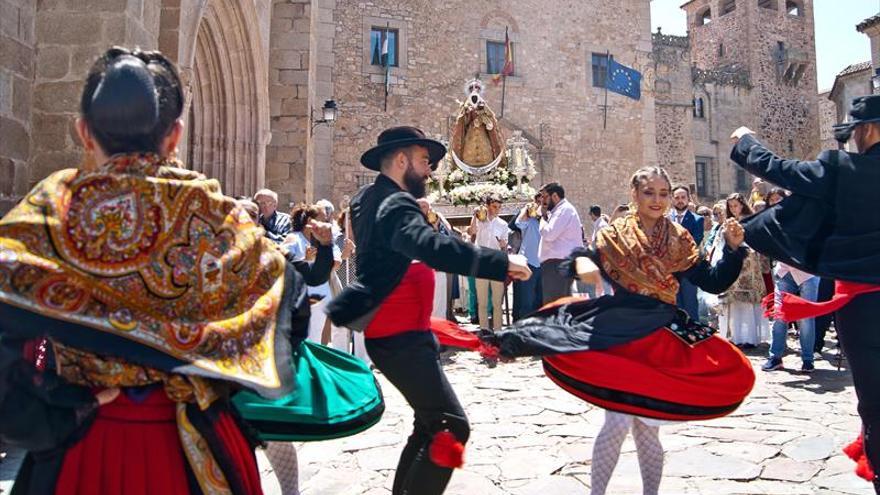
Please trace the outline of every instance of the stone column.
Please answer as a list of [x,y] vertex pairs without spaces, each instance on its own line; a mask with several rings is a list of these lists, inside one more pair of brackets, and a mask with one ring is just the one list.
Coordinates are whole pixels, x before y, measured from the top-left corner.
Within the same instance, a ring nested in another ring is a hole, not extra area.
[[[317,0],[312,4],[311,33],[311,52],[309,69],[310,99],[310,107],[319,112],[325,101],[334,97],[333,73],[335,61],[333,47],[336,28],[333,18],[336,0]],[[332,169],[333,128],[325,125],[315,127],[310,136],[307,159],[306,184],[306,196],[310,202],[325,198],[334,200],[334,178]]]
[[279,194],[279,207],[285,212],[289,203],[306,200],[306,146],[309,129],[309,95],[310,21],[311,9],[310,0],[275,0],[272,7],[269,61],[269,87],[271,139],[266,151],[266,186]]

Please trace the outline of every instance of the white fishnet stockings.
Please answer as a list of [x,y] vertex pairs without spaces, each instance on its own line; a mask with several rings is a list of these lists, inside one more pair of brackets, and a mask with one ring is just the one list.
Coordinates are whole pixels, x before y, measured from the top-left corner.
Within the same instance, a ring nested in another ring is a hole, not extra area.
[[659,426],[648,426],[638,418],[628,415],[610,411],[606,411],[606,419],[594,445],[592,458],[591,479],[591,495],[604,495],[611,477],[618,461],[622,444],[631,428],[636,445],[643,485],[643,495],[657,495],[662,475],[664,455],[659,438]]

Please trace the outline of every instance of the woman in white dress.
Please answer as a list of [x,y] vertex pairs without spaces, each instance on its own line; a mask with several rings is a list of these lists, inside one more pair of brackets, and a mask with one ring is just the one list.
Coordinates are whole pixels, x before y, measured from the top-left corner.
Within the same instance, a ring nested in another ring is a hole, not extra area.
[[[749,249],[749,253],[745,258],[739,278],[729,289],[719,296],[720,307],[719,316],[719,332],[733,343],[744,349],[750,349],[769,339],[769,322],[763,315],[761,301],[766,291],[763,274],[770,272],[770,264],[768,259]],[[726,199],[726,217],[740,219],[753,213],[741,193],[733,193]],[[715,241],[711,259],[713,263],[720,257],[719,235]]]

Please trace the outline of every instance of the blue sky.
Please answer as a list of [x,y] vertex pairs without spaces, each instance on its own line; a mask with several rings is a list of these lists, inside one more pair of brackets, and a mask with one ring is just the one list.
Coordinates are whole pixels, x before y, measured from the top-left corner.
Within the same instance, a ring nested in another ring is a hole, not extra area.
[[[820,91],[830,89],[837,73],[851,64],[870,60],[870,44],[867,36],[855,30],[855,25],[865,19],[880,12],[880,0],[814,0],[818,75],[818,86]],[[660,25],[664,33],[682,35],[686,34],[686,17],[684,11],[679,8],[686,0],[651,0],[651,10],[653,31]]]

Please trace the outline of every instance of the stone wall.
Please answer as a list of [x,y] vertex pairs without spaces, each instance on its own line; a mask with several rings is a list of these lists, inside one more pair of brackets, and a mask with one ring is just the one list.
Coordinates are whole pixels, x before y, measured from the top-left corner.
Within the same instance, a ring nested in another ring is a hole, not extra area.
[[[835,81],[835,85],[829,96],[835,107],[835,123],[841,123],[850,120],[849,113],[852,107],[852,101],[855,97],[862,96],[869,94],[872,88],[870,68],[860,71],[838,76]],[[846,150],[857,151],[852,141],[845,145]]]
[[654,34],[653,39],[653,50],[652,57],[655,75],[656,137],[658,164],[667,169],[674,183],[695,184],[695,156],[692,135],[692,128],[694,124],[694,94],[691,81],[691,52],[688,38]]
[[266,152],[266,187],[279,192],[279,204],[283,210],[291,202],[304,200],[306,193],[306,164],[309,118],[309,75],[312,7],[309,0],[296,1],[274,0],[272,4],[268,82],[269,86],[271,139]]
[[[608,208],[626,199],[628,176],[638,167],[656,160],[655,148],[651,50],[649,3],[636,0],[605,2],[594,0],[574,3],[542,2],[537,0],[468,2],[462,0],[427,2],[336,0],[333,86],[342,110],[334,131],[332,168],[335,187],[331,199],[337,201],[344,195],[353,193],[367,171],[357,163],[361,153],[374,144],[380,129],[397,124],[415,124],[434,136],[445,135],[463,93],[464,82],[485,70],[485,40],[503,41],[506,26],[514,46],[515,74],[507,80],[503,124],[506,129],[523,129],[543,157],[554,157],[541,163],[544,181],[557,180],[567,188],[568,195],[583,213],[589,204],[596,203]],[[607,127],[603,129],[603,89],[592,87],[591,54],[610,51],[618,61],[641,71],[646,75],[640,102],[611,93]],[[392,69],[388,112],[383,110],[384,90],[382,71],[369,66],[367,37],[370,27],[387,25],[401,30],[401,67]],[[487,102],[500,114],[501,86],[493,86],[485,74]],[[539,144],[537,136],[554,136]]]
[[33,133],[32,117],[34,64],[36,39],[35,32],[35,2],[28,0],[0,0],[0,213],[4,212],[14,203],[15,199],[27,192],[29,181],[29,168],[31,137]]
[[837,124],[837,108],[835,102],[830,99],[830,91],[819,94],[819,112],[820,122],[819,126],[820,130],[820,146],[822,150],[831,150],[838,149],[838,144],[834,137],[832,130],[832,126]]
[[876,17],[871,18],[871,22],[867,22],[863,25],[861,24],[856,28],[869,37],[871,46],[872,73],[876,73],[877,69],[880,69],[880,24]]
[[94,60],[111,45],[136,46],[146,49],[156,49],[161,7],[157,2],[144,1],[134,2],[123,0],[59,0],[48,2],[39,2],[36,14],[35,72],[33,81],[32,126],[34,139],[31,144],[28,182],[31,186],[53,171],[79,165],[82,153],[73,125],[78,112],[83,81]]
[[[705,119],[694,119],[693,147],[697,157],[711,158],[717,166],[716,173],[720,193],[728,193],[748,184],[738,184],[736,168],[729,161],[729,135],[738,126],[745,125],[755,130],[768,146],[781,155],[803,158],[815,156],[820,140],[812,1],[804,1],[802,16],[791,16],[784,10],[785,0],[775,0],[771,8],[759,7],[754,0],[736,2],[736,9],[723,15],[720,9],[725,2],[717,0],[692,0],[681,7],[687,12],[692,50],[692,89],[695,95],[706,95]],[[711,23],[700,22],[707,8],[712,12]]]
[[[750,45],[747,37],[750,8],[744,4],[758,1],[757,0],[737,1],[737,9],[732,12],[722,15],[720,9],[722,1],[717,0],[695,0],[681,7],[687,11],[689,31],[693,47],[692,60],[693,64],[702,69],[714,69],[727,66],[743,66],[750,57]],[[711,22],[702,25],[700,19],[707,9],[711,9]]]
[[[734,169],[727,160],[729,132],[737,125],[751,125],[779,153],[801,157],[813,156],[819,141],[811,1],[806,1],[804,17],[787,16],[779,0],[776,11],[758,8],[753,0],[738,1],[736,11],[720,16],[720,0],[693,0],[684,5],[691,26],[689,38],[651,35],[648,1],[630,0],[563,3],[532,0],[474,2],[409,0],[50,0],[44,1],[0,0],[0,210],[53,170],[78,164],[81,156],[72,125],[84,76],[93,59],[111,44],[160,48],[179,63],[185,83],[192,89],[189,134],[180,147],[192,167],[220,179],[230,194],[249,194],[264,185],[278,191],[282,208],[292,202],[326,197],[337,203],[373,177],[357,161],[383,128],[402,123],[418,125],[433,136],[447,135],[466,81],[478,73],[487,85],[486,99],[500,116],[502,87],[492,85],[486,71],[486,40],[503,41],[506,26],[513,44],[516,73],[507,79],[503,129],[524,131],[540,171],[536,182],[561,181],[581,210],[595,202],[607,208],[627,199],[627,178],[637,167],[654,162],[667,166],[676,182],[695,183],[695,159],[711,160],[714,192],[729,192],[735,185]],[[603,127],[604,89],[592,86],[591,55],[608,51],[620,62],[644,73],[641,101],[610,93],[607,127]],[[387,26],[400,30],[401,66],[391,69],[387,112],[384,108],[384,73],[369,62],[369,27]],[[333,126],[311,126],[311,116],[330,97],[339,103],[339,121]],[[803,60],[806,69],[795,86],[780,76],[779,64]],[[713,9],[712,23],[697,27],[695,19],[706,8]],[[704,98],[704,118],[693,118],[693,98]]]
[[[756,129],[772,148],[785,156],[804,159],[814,157],[819,146],[817,82],[813,16],[811,2],[805,2],[805,11],[803,16],[791,16],[780,9],[775,15],[762,17],[761,21],[751,32],[751,50],[752,62],[750,68],[755,94],[752,107],[754,113],[761,116]],[[793,63],[803,61],[805,70],[796,84],[786,79],[783,71]],[[784,43],[785,49],[780,59],[779,42]]]

